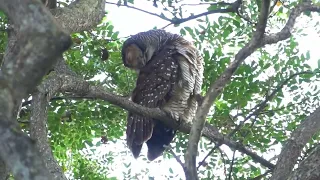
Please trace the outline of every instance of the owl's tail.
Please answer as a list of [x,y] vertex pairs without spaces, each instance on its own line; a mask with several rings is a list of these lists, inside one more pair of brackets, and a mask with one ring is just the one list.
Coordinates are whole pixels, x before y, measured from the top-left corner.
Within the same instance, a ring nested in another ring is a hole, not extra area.
[[127,120],[127,128],[126,132],[127,138],[127,144],[133,155],[136,159],[139,156],[143,143],[150,139],[152,135],[153,129],[153,120],[150,118],[148,118],[133,114],[130,113]]
[[161,155],[169,144],[170,144],[173,139],[175,135],[176,131],[168,127],[160,121],[154,120],[154,123],[155,125],[153,129],[152,137],[147,141],[148,151],[148,159],[151,161],[155,159]]

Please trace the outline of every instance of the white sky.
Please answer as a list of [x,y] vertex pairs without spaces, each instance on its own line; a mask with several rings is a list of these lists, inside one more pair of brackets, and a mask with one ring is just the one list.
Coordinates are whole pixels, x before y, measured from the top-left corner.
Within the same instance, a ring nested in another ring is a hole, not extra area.
[[[108,20],[112,21],[116,31],[120,31],[119,37],[125,37],[140,32],[149,30],[156,26],[160,29],[169,23],[155,16],[152,16],[148,14],[124,7],[118,7],[114,5],[107,5],[105,9],[109,12],[107,16]],[[134,159],[128,150],[128,155],[119,154],[115,156],[114,162],[119,162],[115,164],[114,170],[111,174],[121,178],[123,169],[124,170],[123,162],[131,162],[132,171],[137,173],[146,168],[150,170],[149,174],[159,177],[162,175],[162,178],[155,178],[158,179],[164,179],[163,175],[170,174],[167,167],[172,167],[174,173],[178,174],[178,177],[184,179],[184,174],[182,169],[175,159],[162,161],[161,163],[154,162],[148,163],[150,162],[143,161],[141,157],[136,160]],[[320,56],[320,41],[319,32],[314,31],[314,28],[310,27],[305,29],[306,37],[299,38],[300,50],[302,52],[309,50],[312,60],[310,63],[313,67],[317,67],[317,62]],[[123,141],[115,144],[111,143],[100,148],[98,148],[97,154],[104,154],[108,151],[112,150],[114,152],[121,148],[121,150],[126,148]],[[140,1],[135,0],[135,6],[145,10],[160,14],[159,9],[153,7],[152,2]],[[190,10],[196,14],[206,11],[206,6],[193,6]],[[179,33],[180,27],[174,27],[171,25],[165,30],[175,33]],[[185,23],[181,26],[185,26],[196,27],[197,22],[193,20]],[[275,148],[275,151],[271,153],[269,157],[280,152],[280,148]],[[314,22],[320,22],[319,16],[311,20]],[[197,3],[194,1],[190,0],[186,0],[185,3]],[[141,154],[146,155],[146,150],[145,146]],[[220,16],[218,15],[210,15],[211,19]],[[147,176],[142,179],[148,179],[148,176]],[[200,154],[200,156],[204,156],[204,154]],[[185,157],[181,157],[182,161]],[[161,5],[159,2],[159,8]],[[229,148],[223,148],[227,150]]]

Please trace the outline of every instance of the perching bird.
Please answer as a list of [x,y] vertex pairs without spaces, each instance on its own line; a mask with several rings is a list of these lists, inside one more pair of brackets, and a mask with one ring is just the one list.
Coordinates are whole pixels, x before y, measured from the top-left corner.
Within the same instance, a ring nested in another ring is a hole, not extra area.
[[[169,33],[163,30],[151,30],[146,32],[142,32],[132,36],[124,42],[122,49],[122,58],[125,66],[138,71],[139,73],[135,88],[132,94],[132,101],[143,106],[150,108],[159,108],[166,112],[174,119],[179,120],[192,121],[197,108],[197,100],[196,96],[200,95],[203,75],[203,60],[196,48],[188,41],[178,35]],[[143,143],[146,142],[148,149],[148,158],[151,162],[162,154],[166,146],[170,144],[174,137],[175,131],[158,120],[138,115],[130,112],[127,119],[127,128],[126,132],[127,138],[127,144],[136,159],[139,156]]]

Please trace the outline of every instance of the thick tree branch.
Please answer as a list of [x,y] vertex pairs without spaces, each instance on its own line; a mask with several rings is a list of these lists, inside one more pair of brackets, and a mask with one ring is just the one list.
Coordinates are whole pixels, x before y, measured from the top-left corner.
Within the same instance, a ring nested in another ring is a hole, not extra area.
[[[49,142],[48,144],[47,135],[46,123],[47,117],[47,100],[57,91],[56,87],[60,88],[61,85],[53,78],[49,77],[40,87],[40,92],[33,94],[32,107],[32,111],[30,123],[30,133],[31,137],[35,139],[37,143],[37,146],[41,154],[45,161],[46,167],[48,168],[55,179],[66,179],[66,178],[61,168],[53,157],[51,148]],[[57,21],[66,31],[71,32],[77,32],[90,29],[96,26],[101,20],[104,15],[104,0],[88,0],[78,0],[80,1],[75,1],[68,6],[67,7],[55,9],[51,11],[55,16]],[[62,56],[60,56],[57,63],[54,68],[56,73],[60,73],[72,75],[77,76],[66,64]]]
[[10,59],[5,60],[1,70],[0,81],[0,135],[1,133],[0,142],[0,157],[8,166],[16,179],[50,179],[50,173],[44,168],[43,163],[30,138],[23,134],[19,129],[13,116],[16,105],[16,102],[21,102],[21,99],[37,85],[55,62],[56,58],[71,45],[71,40],[69,36],[57,28],[53,18],[49,12],[39,1],[27,0],[22,1],[18,0],[6,1],[0,0],[0,9],[4,11],[8,16],[10,21],[17,33],[16,39],[20,44],[15,43],[12,47],[12,52],[16,52],[10,54]]
[[320,168],[319,164],[320,160],[320,145],[318,144],[314,150],[313,148],[313,150],[307,158],[300,163],[298,168],[294,171],[288,179],[289,180],[303,179],[304,180],[313,180],[320,179]]
[[[60,88],[61,85],[51,76],[39,87],[40,91],[33,95],[31,116],[30,125],[30,134],[32,138],[36,140],[39,151],[45,161],[46,166],[55,179],[67,179],[64,174],[63,171],[54,158],[52,152],[50,145],[47,139],[47,131],[46,127],[47,119],[47,100],[58,90],[56,87]],[[80,0],[72,3],[67,7],[55,9],[51,11],[55,16],[57,21],[63,28],[69,32],[77,32],[90,29],[98,24],[101,20],[104,15],[104,0],[91,0],[87,1],[85,0]],[[66,64],[62,56],[58,57],[58,62],[55,66],[54,69],[56,73],[61,73],[68,74],[76,76],[76,75]]]
[[1,118],[0,129],[0,147],[1,145],[0,155],[9,167],[15,178],[15,179],[28,180],[46,180],[51,179],[48,170],[44,166],[42,159],[38,156],[38,152],[35,147],[34,142],[26,135],[11,125],[12,120],[4,119]]
[[[170,127],[178,130],[184,133],[189,133],[191,128],[191,124],[187,122],[181,122],[181,124],[177,124],[176,121],[167,116],[168,115],[159,109],[153,108],[147,108],[134,103],[127,98],[121,97],[105,91],[102,87],[96,86],[92,86],[87,82],[79,78],[73,76],[65,75],[60,75],[60,79],[58,82],[62,82],[61,92],[68,92],[73,93],[80,97],[91,99],[102,99],[127,110],[134,113],[149,117],[155,118],[160,120],[166,124]],[[219,133],[218,129],[213,126],[209,124],[206,124],[203,130],[203,136],[206,137],[212,141],[219,142],[239,151],[240,152],[248,155],[256,162],[260,163],[264,166],[273,169],[274,165],[256,154],[239,143],[230,140]]]
[[105,15],[105,0],[79,0],[71,3],[68,7],[58,8],[51,10],[52,13],[61,27],[66,31],[70,33],[77,32],[79,32],[92,29],[92,28],[97,26]]
[[57,62],[54,67],[54,71],[59,74],[66,74],[76,76],[78,75],[73,71],[71,69],[66,63],[66,62],[62,56],[60,57],[59,57]]
[[12,60],[2,65],[3,74],[13,91],[13,94],[19,99],[23,97],[26,93],[31,91],[40,81],[45,74],[52,66],[55,62],[55,58],[70,46],[71,40],[68,35],[56,28],[54,20],[50,14],[41,3],[30,1],[22,1],[17,0],[13,1],[0,1],[0,6],[8,15],[15,28],[17,28],[18,33],[17,38],[20,44],[16,44],[13,48],[17,48],[17,53],[12,56]]
[[10,172],[4,161],[1,160],[0,163],[0,180],[8,180],[10,175]]
[[[2,67],[3,65],[4,64],[8,62],[6,61],[11,61],[11,56],[13,56],[16,52],[11,51],[15,48],[12,48],[16,42],[16,38],[15,33],[12,27],[12,26],[9,25],[7,29],[8,40],[7,43],[6,48],[1,64]],[[0,158],[0,179],[3,180],[7,180],[7,176],[11,175],[10,174],[10,171],[5,162]],[[12,113],[12,117],[15,117],[15,114],[19,113],[17,109],[12,109],[15,111],[13,112]],[[16,107],[18,106],[16,105],[20,103],[16,101],[13,103],[14,108]],[[1,77],[1,73],[0,71],[0,75]],[[2,98],[6,98],[5,96]],[[4,110],[3,112],[5,112]]]
[[320,128],[320,108],[319,106],[310,116],[305,119],[291,135],[291,136],[286,143],[283,148],[279,156],[279,158],[275,169],[274,170],[273,175],[270,180],[279,180],[286,179],[290,174],[294,166],[297,161],[297,159],[300,155],[302,150],[305,145],[315,133],[319,132]]
[[235,61],[231,63],[225,71],[216,81],[209,89],[201,105],[198,109],[192,126],[189,138],[187,151],[185,155],[186,169],[187,169],[186,178],[191,180],[198,179],[196,165],[196,158],[198,150],[198,143],[201,136],[201,132],[203,128],[205,123],[206,117],[214,101],[221,93],[223,89],[230,80],[232,75],[238,68],[242,62],[258,48],[260,42],[263,37],[265,30],[268,16],[268,12],[270,4],[270,0],[265,0],[267,1],[262,1],[262,9],[259,17],[259,21],[255,32],[250,42],[246,44],[244,48],[241,49],[235,57]]
[[67,180],[64,174],[62,168],[58,164],[54,157],[49,143],[47,137],[47,126],[46,128],[47,120],[47,111],[48,101],[54,93],[58,90],[61,85],[61,83],[56,79],[54,75],[50,75],[39,87],[40,91],[32,95],[32,100],[31,104],[32,110],[31,109],[30,128],[30,137],[36,141],[37,148],[41,155],[44,160],[46,166],[49,171],[53,176],[54,179],[59,180]]

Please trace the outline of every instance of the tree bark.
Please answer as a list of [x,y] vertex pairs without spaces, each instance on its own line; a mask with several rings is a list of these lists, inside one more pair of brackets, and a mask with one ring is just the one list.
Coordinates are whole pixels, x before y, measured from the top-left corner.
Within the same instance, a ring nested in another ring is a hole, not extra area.
[[16,41],[8,44],[9,49],[1,68],[0,87],[0,157],[10,170],[16,179],[43,179],[52,179],[51,175],[45,167],[43,161],[35,147],[34,142],[20,130],[16,121],[17,107],[22,98],[24,97],[36,87],[44,76],[56,61],[57,57],[61,55],[71,44],[71,38],[64,32],[57,28],[52,16],[39,1],[27,0],[14,0],[8,1],[0,0],[0,9],[6,13],[17,35],[12,39]]

